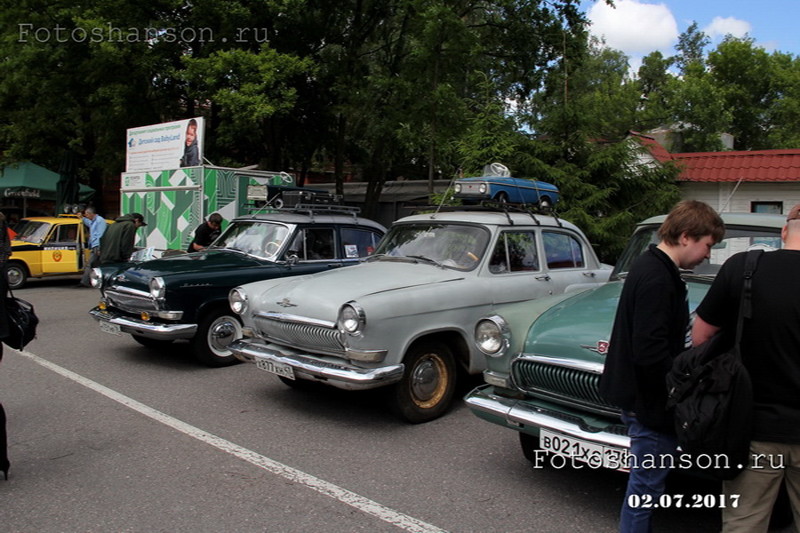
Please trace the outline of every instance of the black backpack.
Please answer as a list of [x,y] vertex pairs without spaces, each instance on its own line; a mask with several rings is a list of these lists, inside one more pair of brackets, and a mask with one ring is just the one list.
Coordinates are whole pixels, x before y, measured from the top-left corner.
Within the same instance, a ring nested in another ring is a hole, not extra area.
[[752,280],[762,249],[748,252],[745,262],[744,282],[737,323],[736,339],[733,346],[725,346],[722,331],[701,345],[687,350],[678,355],[666,377],[668,395],[667,408],[673,408],[677,439],[683,453],[691,456],[692,463],[717,479],[732,479],[749,464],[749,449],[753,415],[753,398],[750,377],[741,360],[739,349],[743,320],[751,316],[751,295]]

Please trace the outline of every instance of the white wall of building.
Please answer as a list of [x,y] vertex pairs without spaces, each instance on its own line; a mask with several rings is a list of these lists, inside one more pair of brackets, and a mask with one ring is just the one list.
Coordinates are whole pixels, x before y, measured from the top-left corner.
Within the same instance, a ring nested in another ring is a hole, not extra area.
[[682,182],[680,185],[683,198],[699,200],[707,203],[720,212],[751,212],[752,202],[782,202],[782,213],[787,213],[792,207],[800,202],[800,183],[792,182],[781,182],[759,183],[745,182],[738,184],[732,182],[714,183]]

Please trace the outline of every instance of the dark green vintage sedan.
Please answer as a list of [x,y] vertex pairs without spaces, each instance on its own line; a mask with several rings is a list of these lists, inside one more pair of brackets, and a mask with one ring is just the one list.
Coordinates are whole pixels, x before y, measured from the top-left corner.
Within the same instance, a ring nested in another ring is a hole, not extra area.
[[[604,402],[598,392],[598,384],[603,368],[619,297],[629,266],[650,244],[659,242],[655,233],[666,216],[649,218],[638,225],[606,284],[587,290],[497,307],[494,314],[477,321],[474,341],[487,358],[487,367],[483,375],[486,383],[469,393],[465,399],[472,412],[482,419],[518,431],[524,456],[536,464],[569,464],[626,470],[629,442],[617,408]],[[689,288],[690,312],[698,306],[720,266],[730,255],[756,247],[772,250],[782,247],[780,233],[785,221],[785,216],[735,213],[720,213],[726,225],[725,238],[712,249],[711,258],[683,276]]]
[[229,308],[228,293],[233,287],[261,280],[316,273],[355,264],[374,251],[385,230],[380,224],[327,206],[318,206],[313,209],[302,208],[236,218],[205,251],[176,255],[139,263],[129,263],[98,268],[93,271],[92,284],[102,291],[102,300],[89,313],[98,321],[102,330],[115,335],[127,333],[143,346],[158,347],[183,338],[191,342],[194,355],[208,366],[225,366],[238,362],[228,349],[228,345],[241,336],[241,321]]

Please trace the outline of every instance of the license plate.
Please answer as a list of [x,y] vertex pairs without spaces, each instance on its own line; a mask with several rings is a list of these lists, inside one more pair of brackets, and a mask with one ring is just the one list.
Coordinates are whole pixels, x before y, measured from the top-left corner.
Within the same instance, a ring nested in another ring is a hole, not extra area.
[[602,467],[625,471],[628,471],[628,449],[594,443],[566,435],[545,430],[540,430],[540,447],[549,452],[589,464],[594,467]]
[[265,359],[256,358],[256,366],[258,368],[271,373],[294,380],[295,378],[293,368],[289,365]]
[[112,334],[117,335],[121,335],[121,329],[119,325],[104,321],[100,320],[99,323],[101,331]]

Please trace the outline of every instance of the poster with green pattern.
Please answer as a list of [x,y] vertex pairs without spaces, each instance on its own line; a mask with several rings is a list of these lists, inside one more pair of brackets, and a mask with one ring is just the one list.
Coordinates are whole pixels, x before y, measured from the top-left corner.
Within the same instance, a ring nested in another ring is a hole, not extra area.
[[137,233],[137,247],[152,247],[158,250],[185,250],[192,239],[196,229],[210,213],[219,212],[223,218],[223,230],[233,218],[248,213],[247,187],[251,185],[273,185],[290,186],[294,184],[294,178],[288,173],[250,170],[246,171],[225,168],[204,166],[156,171],[123,173],[121,177],[121,214],[136,212],[141,213],[148,225]]

